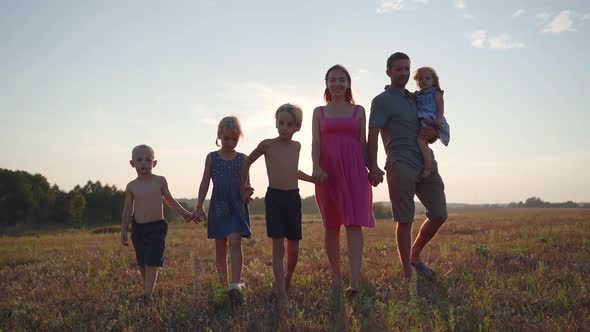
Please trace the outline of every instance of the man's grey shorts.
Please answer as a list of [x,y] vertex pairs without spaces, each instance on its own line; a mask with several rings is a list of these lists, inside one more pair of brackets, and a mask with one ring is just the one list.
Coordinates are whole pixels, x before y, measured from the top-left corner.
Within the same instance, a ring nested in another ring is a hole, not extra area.
[[414,194],[421,201],[427,212],[426,214],[429,219],[438,221],[447,219],[447,211],[446,200],[443,181],[437,169],[429,176],[425,178],[420,178],[420,171],[403,162],[397,161],[388,161],[386,166],[388,187],[394,220],[400,223],[413,223],[415,211]]

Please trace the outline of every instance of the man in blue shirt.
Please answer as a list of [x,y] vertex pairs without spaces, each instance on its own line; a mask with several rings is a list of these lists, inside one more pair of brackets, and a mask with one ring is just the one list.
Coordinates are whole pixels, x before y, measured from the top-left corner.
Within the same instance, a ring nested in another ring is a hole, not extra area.
[[[379,132],[381,133],[387,156],[386,167],[388,188],[394,219],[397,223],[396,236],[400,260],[402,264],[404,278],[411,279],[413,266],[418,274],[428,277],[434,277],[433,271],[421,260],[421,251],[434,236],[447,218],[447,211],[443,180],[439,174],[433,157],[435,170],[430,176],[422,178],[423,161],[417,142],[418,135],[429,142],[436,141],[438,133],[433,127],[421,128],[415,100],[405,88],[410,76],[410,59],[406,54],[399,52],[390,56],[387,61],[387,74],[390,78],[391,84],[388,89],[374,98],[372,102],[369,120],[368,149],[369,176],[371,183],[375,186],[382,181],[384,172],[377,165],[377,144]],[[418,197],[426,209],[428,218],[422,225],[418,235],[412,245],[412,226],[415,211],[414,194]]]

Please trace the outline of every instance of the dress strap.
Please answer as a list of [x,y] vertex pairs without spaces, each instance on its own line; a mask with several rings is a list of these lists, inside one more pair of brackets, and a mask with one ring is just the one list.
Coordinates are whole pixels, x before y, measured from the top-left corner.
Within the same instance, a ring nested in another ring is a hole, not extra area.
[[359,105],[355,105],[352,113],[352,118],[356,119],[357,114],[359,109]]
[[320,112],[321,118],[325,118],[325,111],[323,106],[318,107],[320,108]]

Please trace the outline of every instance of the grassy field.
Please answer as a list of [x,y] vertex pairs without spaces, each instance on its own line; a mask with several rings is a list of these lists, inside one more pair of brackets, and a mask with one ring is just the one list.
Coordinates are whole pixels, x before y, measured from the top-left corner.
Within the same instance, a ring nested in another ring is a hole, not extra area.
[[[402,281],[394,239],[394,223],[381,220],[375,229],[366,231],[363,267],[363,293],[351,301],[331,295],[327,260],[323,248],[323,227],[317,218],[308,218],[304,223],[304,240],[290,296],[291,316],[286,322],[279,321],[272,291],[271,244],[265,235],[265,226],[260,216],[253,221],[253,239],[244,240],[246,304],[230,307],[214,272],[214,243],[206,239],[205,228],[191,224],[174,224],[170,226],[166,263],[157,286],[157,304],[146,308],[138,306],[134,301],[142,292],[140,278],[136,271],[133,249],[120,246],[118,234],[96,234],[88,230],[0,237],[0,330],[157,330],[274,331],[279,327],[295,331],[370,331],[421,330],[430,331],[519,330],[574,331],[590,329],[590,209],[481,209],[452,211],[448,222],[424,253],[424,257],[438,274],[436,283]],[[346,248],[343,235],[342,264],[346,275]]]

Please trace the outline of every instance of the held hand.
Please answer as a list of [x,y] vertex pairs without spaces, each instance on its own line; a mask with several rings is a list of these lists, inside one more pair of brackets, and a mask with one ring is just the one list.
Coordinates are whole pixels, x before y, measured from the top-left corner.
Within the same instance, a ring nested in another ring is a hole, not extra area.
[[420,130],[419,134],[419,138],[428,142],[429,143],[434,143],[438,138],[438,132],[435,127],[429,126],[428,127],[424,127]]
[[328,176],[321,168],[317,168],[313,171],[312,176],[316,181],[316,184],[320,184],[328,180]]
[[252,197],[254,193],[254,187],[253,189],[250,185],[246,186],[245,191],[246,189],[246,193],[248,197],[248,202],[249,204],[252,200]]
[[240,193],[242,202],[246,204],[247,204],[251,201],[251,197],[250,197],[253,192],[252,190],[249,190],[249,188],[245,186],[242,186]]
[[369,181],[372,186],[376,187],[378,184],[383,182],[384,178],[384,174],[385,174],[381,169],[377,168],[373,170],[368,174]]
[[189,222],[192,221],[193,216],[192,215],[190,212],[186,211],[182,213],[182,216],[185,222]]
[[126,226],[122,226],[121,233],[121,242],[123,246],[129,246],[129,244],[128,239]]
[[192,218],[191,218],[195,224],[199,224],[198,223],[203,221],[206,220],[206,215],[204,211],[203,207],[198,207],[192,214]]

